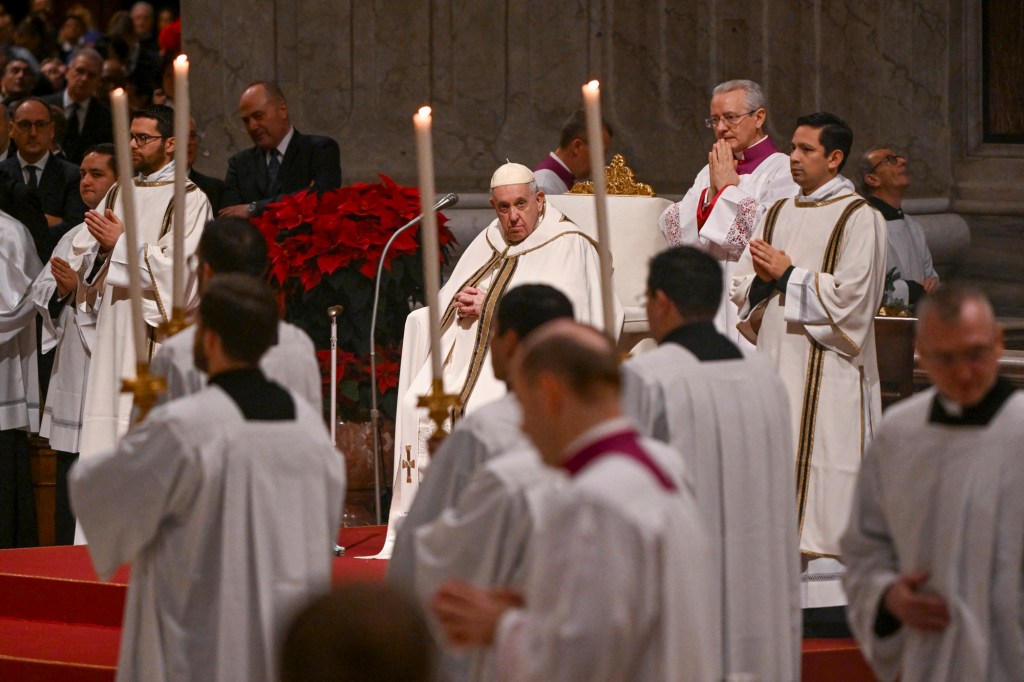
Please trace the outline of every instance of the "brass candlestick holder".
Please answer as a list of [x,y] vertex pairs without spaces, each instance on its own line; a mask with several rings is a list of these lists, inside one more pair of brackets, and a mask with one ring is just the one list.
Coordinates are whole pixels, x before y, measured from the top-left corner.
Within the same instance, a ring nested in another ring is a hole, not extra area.
[[430,393],[419,397],[418,406],[427,408],[429,417],[434,423],[435,429],[430,439],[436,445],[443,441],[446,436],[443,426],[444,422],[452,416],[452,411],[459,406],[458,396],[454,394],[448,394],[444,392],[443,379],[435,377],[432,382],[432,387]]
[[166,390],[166,377],[150,374],[148,363],[137,363],[136,377],[124,378],[121,385],[121,392],[133,393],[134,399],[134,405],[136,409],[136,422],[142,421],[154,405],[159,394]]
[[165,338],[172,336],[186,329],[190,324],[186,318],[184,309],[179,307],[173,307],[171,318],[160,324],[157,328],[159,333]]

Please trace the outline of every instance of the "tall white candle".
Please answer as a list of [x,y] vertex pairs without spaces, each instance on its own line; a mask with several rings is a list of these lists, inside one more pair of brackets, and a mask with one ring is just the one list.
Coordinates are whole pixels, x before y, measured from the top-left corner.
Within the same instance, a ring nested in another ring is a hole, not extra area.
[[582,86],[587,126],[587,131],[591,170],[591,176],[595,195],[598,236],[598,249],[600,262],[604,331],[613,338],[619,331],[613,327],[615,322],[613,307],[612,262],[606,193],[606,183],[604,162],[603,127],[601,112],[599,83],[596,79]]
[[432,119],[430,106],[423,106],[413,117],[416,138],[421,208],[424,214],[421,226],[421,241],[423,258],[424,281],[430,333],[431,353],[431,363],[434,380],[442,379],[442,364],[440,342],[441,337],[438,304],[438,295],[440,282],[439,249],[436,215],[433,209],[435,191],[434,168],[432,153],[431,125]]
[[121,218],[124,225],[127,250],[133,338],[135,347],[136,362],[140,364],[147,362],[145,322],[143,316],[141,282],[134,196],[134,177],[129,139],[129,124],[127,96],[123,89],[118,88],[111,93],[111,104],[113,112],[114,133],[121,201],[123,209]]
[[174,134],[175,142],[174,157],[175,169],[173,242],[172,309],[183,310],[185,303],[185,267],[187,258],[184,251],[185,209],[185,193],[188,171],[188,146],[190,130],[190,106],[188,82],[189,65],[186,55],[182,54],[173,61],[174,77]]

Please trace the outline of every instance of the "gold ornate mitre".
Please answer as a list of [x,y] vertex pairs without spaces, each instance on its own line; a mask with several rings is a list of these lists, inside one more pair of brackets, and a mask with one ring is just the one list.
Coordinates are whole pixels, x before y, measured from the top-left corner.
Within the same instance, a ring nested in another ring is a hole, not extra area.
[[[657,196],[650,185],[637,182],[632,171],[626,164],[624,157],[620,154],[616,154],[609,165],[605,169],[607,195],[649,196]],[[573,194],[594,194],[593,183],[589,181],[575,183],[568,193]]]

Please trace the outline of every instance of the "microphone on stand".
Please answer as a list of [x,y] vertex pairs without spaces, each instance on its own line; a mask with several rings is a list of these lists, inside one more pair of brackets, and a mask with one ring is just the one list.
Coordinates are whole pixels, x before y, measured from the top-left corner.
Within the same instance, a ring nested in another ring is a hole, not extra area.
[[[402,233],[420,222],[425,215],[422,213],[394,232],[383,248],[377,270],[371,319],[370,342],[371,404],[371,423],[373,443],[375,484],[375,509],[377,525],[381,525],[381,484],[380,480],[383,463],[379,439],[379,414],[377,396],[375,337],[382,273],[385,261],[385,257],[394,240]],[[457,204],[460,198],[454,193],[448,193],[439,199],[431,210],[435,212],[448,208]]]

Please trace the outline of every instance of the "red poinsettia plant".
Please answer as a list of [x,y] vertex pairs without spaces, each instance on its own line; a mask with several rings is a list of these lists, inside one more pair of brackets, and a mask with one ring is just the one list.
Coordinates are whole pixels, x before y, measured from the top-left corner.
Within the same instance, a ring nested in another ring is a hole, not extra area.
[[[380,183],[360,183],[321,194],[306,190],[282,198],[252,220],[267,240],[270,260],[270,281],[283,295],[286,320],[306,330],[317,347],[325,385],[330,385],[330,322],[326,308],[340,304],[344,310],[338,317],[338,413],[343,420],[358,420],[367,418],[374,382],[378,391],[383,414],[393,417],[397,400],[398,366],[405,317],[424,299],[420,229],[419,224],[398,235],[385,257],[376,334],[376,382],[371,381],[369,364],[370,332],[374,285],[384,246],[394,233],[420,213],[421,205],[418,188],[401,186],[382,174]],[[439,261],[446,262],[455,241],[443,215],[438,214]]]

